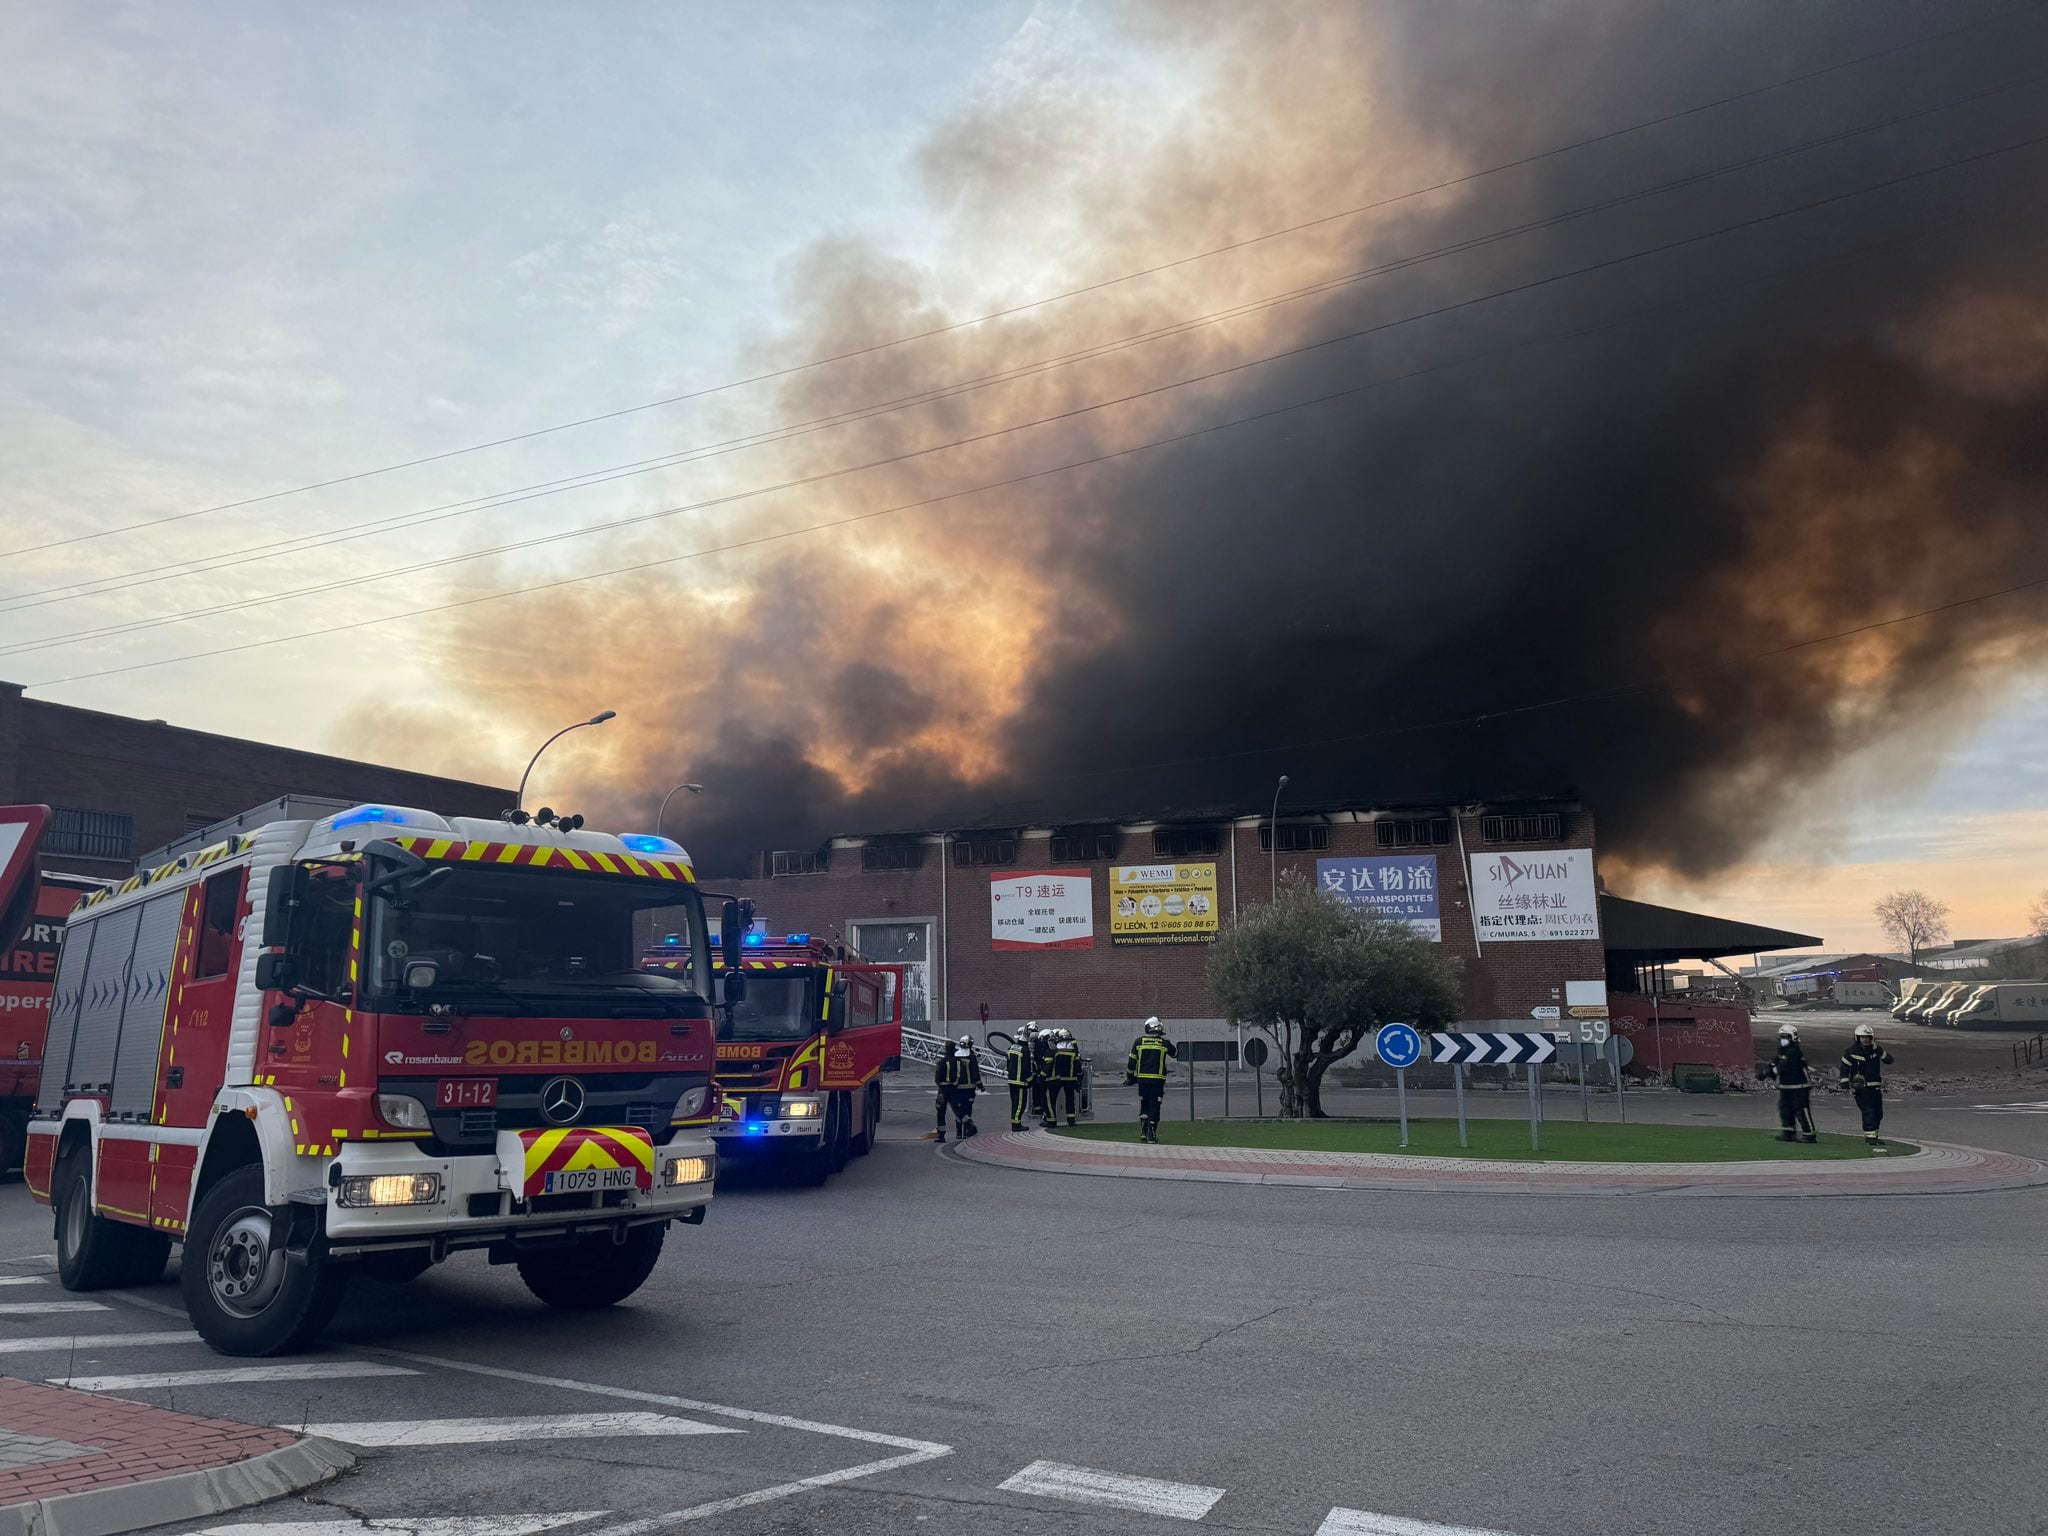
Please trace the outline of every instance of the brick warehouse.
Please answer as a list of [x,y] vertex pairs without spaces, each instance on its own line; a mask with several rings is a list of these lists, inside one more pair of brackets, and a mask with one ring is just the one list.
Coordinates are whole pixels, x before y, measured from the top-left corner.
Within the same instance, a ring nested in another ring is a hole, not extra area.
[[447,814],[492,816],[511,803],[511,790],[258,743],[24,697],[20,685],[0,683],[0,803],[42,803],[55,813],[44,847],[44,867],[105,878],[126,876],[140,854],[287,794],[407,804]]
[[[1228,805],[1148,819],[1087,824],[988,826],[834,838],[821,848],[760,852],[747,879],[706,882],[724,893],[751,897],[768,931],[840,935],[874,959],[904,960],[924,968],[910,1012],[945,1021],[954,1033],[978,1028],[984,1005],[992,1028],[1031,1018],[1067,1026],[1097,1051],[1128,1041],[1133,1022],[1156,1012],[1184,1036],[1226,1033],[1204,980],[1209,935],[1114,934],[1115,873],[1136,866],[1214,867],[1211,931],[1242,907],[1266,900],[1275,870],[1317,880],[1339,865],[1418,866],[1432,874],[1441,944],[1461,960],[1466,1017],[1528,1028],[1533,1007],[1561,1004],[1567,981],[1601,981],[1608,961],[1600,938],[1475,941],[1468,860],[1563,851],[1581,856],[1589,898],[1595,834],[1592,813],[1575,800],[1460,807],[1327,805],[1282,816],[1276,857],[1264,811]],[[1090,937],[1086,947],[997,948],[994,886],[1029,871],[1086,874]]]

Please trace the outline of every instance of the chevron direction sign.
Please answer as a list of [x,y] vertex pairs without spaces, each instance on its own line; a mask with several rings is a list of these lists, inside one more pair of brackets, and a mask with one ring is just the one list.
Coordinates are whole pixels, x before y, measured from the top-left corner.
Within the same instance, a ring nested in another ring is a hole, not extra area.
[[1540,1063],[1550,1061],[1556,1055],[1556,1042],[1550,1034],[1537,1032],[1439,1032],[1431,1035],[1432,1061],[1439,1064],[1495,1064]]

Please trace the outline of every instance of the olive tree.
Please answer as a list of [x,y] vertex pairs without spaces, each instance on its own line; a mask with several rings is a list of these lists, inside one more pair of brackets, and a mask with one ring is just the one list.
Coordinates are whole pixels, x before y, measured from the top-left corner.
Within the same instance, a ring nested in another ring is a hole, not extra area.
[[1389,1022],[1405,1022],[1425,1030],[1444,1026],[1459,1017],[1455,962],[1412,930],[1324,893],[1298,875],[1289,875],[1275,901],[1247,909],[1220,932],[1207,962],[1209,985],[1227,1019],[1263,1031],[1275,1043],[1281,1115],[1323,1117],[1319,1092],[1325,1071]]

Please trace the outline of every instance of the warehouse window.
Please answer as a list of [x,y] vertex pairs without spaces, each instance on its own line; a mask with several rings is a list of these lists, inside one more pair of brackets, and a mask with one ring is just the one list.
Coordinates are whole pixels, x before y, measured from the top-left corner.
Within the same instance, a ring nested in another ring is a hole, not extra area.
[[133,858],[134,821],[132,816],[119,813],[55,807],[43,843],[43,852],[49,855],[126,862]]
[[1153,834],[1154,857],[1176,859],[1215,857],[1219,853],[1221,846],[1221,832],[1213,827],[1181,827],[1156,829]]
[[770,876],[777,877],[824,873],[829,868],[829,858],[821,849],[805,850],[777,850],[769,854]]
[[889,843],[868,843],[861,848],[863,872],[886,872],[915,870],[921,866],[922,845],[915,842],[893,842]]
[[1119,835],[1114,828],[1070,828],[1055,833],[1050,840],[1050,856],[1054,863],[1106,862],[1116,858],[1119,846]]
[[[1330,846],[1330,830],[1328,824],[1281,825],[1278,829],[1278,852],[1294,853],[1327,850]],[[1269,853],[1274,851],[1274,828],[1269,826],[1260,828],[1260,849]]]
[[1556,842],[1563,837],[1563,817],[1556,812],[1526,815],[1488,815],[1481,818],[1481,837],[1484,842]]
[[1377,820],[1374,824],[1377,845],[1381,847],[1444,846],[1452,842],[1452,825],[1449,818],[1398,818]]
[[1016,864],[1016,840],[1012,837],[960,839],[953,843],[953,856],[956,867],[988,866],[1007,866]]

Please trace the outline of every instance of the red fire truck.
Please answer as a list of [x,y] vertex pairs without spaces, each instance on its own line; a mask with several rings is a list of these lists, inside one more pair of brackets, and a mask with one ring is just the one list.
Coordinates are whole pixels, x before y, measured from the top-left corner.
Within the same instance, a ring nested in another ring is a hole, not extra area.
[[[721,952],[712,957],[715,972],[744,979],[736,989],[729,980],[718,1024],[717,1073],[723,1113],[711,1130],[725,1156],[769,1156],[788,1161],[799,1178],[815,1185],[871,1149],[882,1110],[880,1074],[900,1069],[903,1041],[904,966],[869,962],[844,945],[797,933],[775,939],[751,931],[749,906],[729,901],[721,912]],[[652,971],[687,968],[692,964],[690,944],[683,934],[672,934],[645,957]]]
[[287,800],[167,850],[173,857],[84,902],[67,923],[56,976],[45,1063],[28,1132],[27,1180],[36,1199],[54,1204],[60,1280],[73,1291],[150,1281],[181,1241],[183,1295],[196,1330],[223,1354],[268,1355],[304,1344],[327,1322],[353,1272],[406,1280],[459,1249],[484,1249],[550,1306],[579,1309],[619,1302],[648,1278],[670,1221],[701,1222],[714,1188],[712,976],[708,959],[654,977],[635,963],[634,919],[643,911],[680,909],[698,955],[708,956],[702,900],[687,853],[666,838],[580,831],[580,818],[452,819],[405,807],[366,805],[315,815],[325,805]]
[[22,1165],[27,1124],[41,1073],[51,996],[65,918],[84,897],[106,887],[107,882],[45,870],[38,878],[33,902],[17,939],[0,951],[0,1172],[12,1172]]

